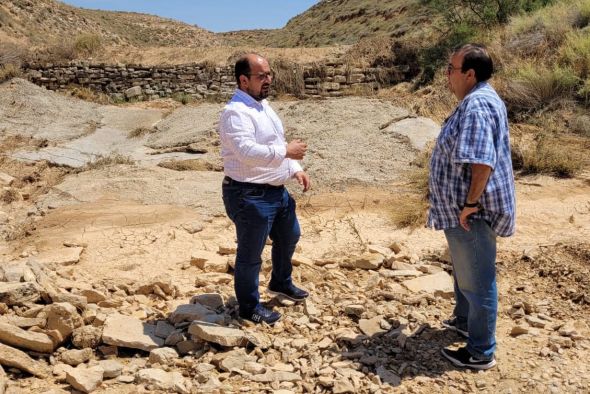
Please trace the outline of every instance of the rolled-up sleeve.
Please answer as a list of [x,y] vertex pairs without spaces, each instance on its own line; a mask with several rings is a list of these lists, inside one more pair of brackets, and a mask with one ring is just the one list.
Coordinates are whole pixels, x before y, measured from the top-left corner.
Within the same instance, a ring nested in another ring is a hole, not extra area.
[[286,153],[286,145],[276,145],[260,144],[256,142],[254,125],[251,119],[246,115],[234,110],[226,110],[223,114],[219,124],[220,136],[223,141],[225,146],[245,164],[252,166],[261,166],[274,168],[279,167],[285,159]]
[[488,114],[481,111],[471,111],[466,113],[461,121],[460,129],[452,160],[457,164],[484,164],[494,169],[496,165],[497,155],[495,144],[494,131],[494,119]]

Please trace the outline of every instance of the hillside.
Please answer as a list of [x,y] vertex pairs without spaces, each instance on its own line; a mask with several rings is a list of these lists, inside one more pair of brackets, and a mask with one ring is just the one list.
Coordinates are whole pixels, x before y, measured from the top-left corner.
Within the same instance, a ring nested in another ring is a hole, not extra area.
[[431,36],[432,32],[431,26],[439,20],[440,16],[433,15],[432,11],[417,0],[404,1],[400,0],[385,0],[381,1],[361,0],[323,0],[303,13],[291,19],[283,29],[269,30],[255,30],[228,32],[220,35],[234,45],[256,44],[277,47],[306,47],[327,46],[337,44],[353,44],[362,38],[373,36],[384,35],[401,38],[426,39]]
[[214,33],[182,22],[150,15],[136,13],[89,10],[70,6],[54,0],[0,0],[0,39],[6,42],[10,41],[33,46],[40,46],[60,42],[67,38],[74,38],[83,34],[91,34],[99,36],[105,43],[120,45],[145,46],[167,46],[200,47],[219,44],[218,40]]

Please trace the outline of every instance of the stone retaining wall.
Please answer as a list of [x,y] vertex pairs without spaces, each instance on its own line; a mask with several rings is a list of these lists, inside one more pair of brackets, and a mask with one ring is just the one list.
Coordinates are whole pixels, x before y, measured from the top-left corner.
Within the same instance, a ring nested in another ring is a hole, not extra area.
[[[27,78],[32,82],[52,90],[62,90],[72,86],[82,86],[98,92],[105,93],[118,100],[131,99],[149,99],[187,95],[197,99],[201,99],[213,96],[230,97],[236,86],[233,74],[233,66],[213,67],[201,64],[191,64],[166,66],[118,65],[94,64],[79,62],[65,65],[29,65],[26,69]],[[282,64],[282,75],[290,74],[289,82],[280,84],[281,93],[290,93],[303,97],[340,96],[347,93],[354,94],[399,82],[405,77],[395,68],[374,68],[360,69],[337,63],[327,63],[319,65],[294,66],[289,70]]]

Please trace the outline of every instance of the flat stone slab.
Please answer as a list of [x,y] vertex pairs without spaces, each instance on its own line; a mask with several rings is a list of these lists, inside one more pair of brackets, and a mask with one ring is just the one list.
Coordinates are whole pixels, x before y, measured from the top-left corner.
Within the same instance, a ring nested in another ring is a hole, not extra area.
[[54,351],[55,346],[51,338],[46,334],[38,332],[27,331],[10,324],[0,322],[0,342],[13,346],[30,350],[41,353],[50,353]]
[[431,294],[445,296],[454,295],[453,279],[449,274],[443,271],[435,274],[422,276],[414,279],[404,281],[402,284],[404,286],[409,290],[415,293],[424,292]]
[[108,317],[105,323],[102,338],[103,342],[109,345],[138,349],[148,351],[160,347],[164,345],[164,340],[155,335],[156,326],[145,323],[135,318],[118,314],[115,314]]
[[34,257],[36,261],[41,264],[47,264],[70,265],[79,262],[81,253],[82,253],[83,249],[82,247],[65,247],[63,248],[55,249],[39,253],[40,254]]
[[10,283],[0,282],[0,303],[4,303],[10,306],[17,305],[21,305],[25,303],[33,303],[40,299],[40,294],[34,283],[30,282],[8,282]]
[[428,143],[436,139],[440,131],[440,126],[431,119],[423,117],[417,117],[415,118],[410,118],[404,119],[389,126],[385,131],[401,135],[407,137],[411,145],[415,148],[419,150],[425,149]]
[[239,329],[230,328],[211,323],[199,321],[194,321],[189,327],[188,332],[193,335],[197,336],[199,338],[208,342],[216,343],[222,346],[230,347],[239,346],[245,346],[248,342],[246,335],[246,333]]
[[29,373],[37,377],[44,378],[47,376],[45,368],[43,364],[34,360],[25,353],[19,350],[0,343],[0,365],[7,367],[13,367]]

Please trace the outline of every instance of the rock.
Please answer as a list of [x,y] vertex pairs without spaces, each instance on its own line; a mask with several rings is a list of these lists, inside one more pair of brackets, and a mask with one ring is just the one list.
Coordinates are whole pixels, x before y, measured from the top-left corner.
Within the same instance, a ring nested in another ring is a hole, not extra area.
[[415,270],[416,268],[413,264],[405,263],[407,262],[398,261],[394,259],[394,256],[390,256],[393,258],[388,259],[388,262],[392,270]]
[[227,352],[221,352],[214,355],[211,361],[212,364],[217,366],[222,371],[228,372],[232,372],[240,370],[244,370],[246,362],[254,362],[258,359],[254,356],[249,356],[243,348],[238,349]]
[[47,375],[43,364],[30,358],[26,353],[6,345],[0,343],[0,365],[7,367],[13,367],[24,371],[41,378],[45,378]]
[[136,289],[136,294],[140,294],[144,295],[155,294],[162,298],[166,298],[166,296],[175,296],[178,292],[177,286],[173,285],[172,281],[167,275],[152,279],[147,283],[141,285]]
[[321,312],[315,305],[312,300],[309,297],[305,299],[303,303],[304,307],[304,311],[306,315],[310,317],[313,316],[317,316],[321,314]]
[[376,370],[376,375],[378,375],[383,383],[385,383],[395,387],[401,385],[401,378],[396,374],[387,369],[383,366],[379,366]]
[[223,321],[223,316],[217,314],[209,309],[205,307],[200,304],[185,304],[183,305],[179,305],[174,312],[170,315],[168,319],[172,324],[176,324],[187,321],[189,322],[197,320],[217,323]]
[[264,350],[269,349],[272,345],[272,341],[269,336],[262,332],[258,332],[254,331],[255,332],[245,332],[246,337],[249,342],[256,347]]
[[526,316],[525,319],[532,327],[541,328],[545,328],[546,322],[538,318],[531,316]]
[[383,255],[376,253],[366,253],[362,255],[357,257],[350,257],[340,262],[340,267],[344,268],[355,269],[360,269],[375,270],[380,267],[384,260]]
[[73,368],[66,371],[66,382],[69,384],[75,389],[84,393],[89,393],[97,389],[102,384],[104,371],[101,366],[96,366],[89,368]]
[[3,172],[0,172],[0,186],[11,186],[13,183],[15,179],[15,178]]
[[181,330],[176,330],[173,332],[166,338],[165,343],[166,346],[174,346],[178,343],[186,339],[186,338]]
[[6,388],[8,382],[8,378],[4,370],[0,364],[0,394],[5,394]]
[[203,349],[204,342],[198,341],[200,342],[197,342],[193,340],[183,340],[176,343],[176,347],[178,351],[178,355],[179,354],[183,356],[189,354],[194,353],[202,349]]
[[104,371],[103,378],[108,379],[115,378],[121,375],[124,367],[122,364],[117,361],[113,360],[99,360],[99,365]]
[[313,260],[310,259],[302,255],[295,253],[292,258],[292,262],[293,266],[298,266],[302,265],[313,266],[314,264]]
[[[35,276],[34,274],[24,261],[16,263],[12,264],[7,264],[0,269],[4,274],[4,281],[9,282],[22,282],[20,281],[29,282],[35,282]],[[2,276],[0,273],[0,278]]]
[[268,371],[265,373],[260,375],[256,375],[249,377],[253,381],[263,383],[270,383],[275,381],[282,382],[297,382],[302,380],[301,376],[297,373],[281,371]]
[[198,222],[189,222],[191,223],[186,223],[181,226],[190,234],[194,234],[203,231],[204,228],[202,224]]
[[96,290],[92,289],[86,289],[79,292],[82,296],[86,297],[88,303],[97,303],[106,300],[106,296],[102,293]]
[[233,280],[233,276],[229,274],[223,273],[218,273],[213,272],[209,273],[205,273],[197,275],[195,282],[195,286],[199,287],[211,285],[215,285],[228,284]]
[[245,334],[242,330],[225,327],[211,323],[196,321],[189,326],[188,332],[193,335],[205,341],[216,343],[222,346],[230,347],[239,346],[246,346],[248,342]]
[[144,323],[135,318],[118,314],[113,314],[107,318],[103,331],[102,337],[102,341],[107,344],[117,346],[138,349],[148,351],[160,347],[164,344],[164,340],[155,335],[155,326]]
[[77,348],[82,349],[86,348],[90,348],[94,349],[98,347],[100,343],[102,335],[102,329],[98,327],[92,326],[85,326],[74,329],[72,333],[72,344]]
[[381,321],[383,320],[383,316],[377,316],[371,319],[363,319],[359,320],[359,327],[362,332],[366,335],[370,337],[377,334],[382,334],[388,331],[381,328]]
[[20,306],[27,303],[34,303],[40,299],[40,294],[35,284],[31,282],[17,283],[10,283],[0,282],[0,303],[3,303],[9,306]]
[[424,292],[437,296],[450,297],[454,296],[453,278],[445,272],[440,272],[436,274],[423,276],[402,282],[402,285],[406,287],[409,290],[415,293]]
[[64,248],[55,249],[39,253],[38,255],[34,257],[34,261],[42,265],[50,265],[54,264],[59,265],[71,265],[79,262],[81,253],[83,252],[84,247],[75,247],[71,248],[67,247],[62,247]]
[[93,351],[89,347],[84,349],[80,349],[68,350],[62,353],[59,358],[61,362],[75,367],[91,359],[93,355]]
[[61,293],[57,292],[50,295],[51,299],[54,303],[68,303],[73,305],[77,308],[81,310],[85,309],[88,303],[86,297],[69,293]]
[[41,353],[51,353],[56,348],[50,336],[43,333],[27,331],[7,323],[0,323],[0,342],[9,345]]
[[52,330],[55,334],[54,341],[60,344],[66,341],[72,334],[73,330],[83,325],[83,318],[77,313],[77,309],[72,305],[68,303],[56,303],[46,307],[45,311],[48,317],[46,326],[47,330]]
[[393,243],[389,245],[389,249],[390,249],[396,254],[400,253],[402,250],[402,246],[397,242],[391,242]]
[[30,328],[35,326],[41,328],[45,327],[47,320],[46,318],[39,317],[31,318],[16,316],[3,316],[0,318],[0,322],[10,324],[22,328]]
[[173,333],[175,329],[175,327],[165,321],[164,321],[159,320],[156,324],[155,335],[161,338],[165,339]]
[[383,256],[384,257],[390,255],[392,251],[390,248],[384,246],[371,244],[369,245],[368,245],[367,249],[370,253],[379,254]]
[[185,380],[181,373],[176,371],[170,373],[165,371],[161,369],[153,368],[149,368],[147,369],[143,369],[138,371],[136,375],[136,382],[142,384],[152,385],[155,389],[170,391],[174,388],[176,382],[181,382]]
[[142,90],[141,86],[135,86],[125,90],[124,95],[129,99],[137,97],[142,95]]
[[417,277],[422,275],[422,272],[417,270],[412,269],[408,270],[390,270],[382,269],[378,271],[380,275],[386,278],[403,277]]
[[166,347],[162,347],[164,348],[159,348],[151,350],[149,357],[149,362],[152,364],[169,365],[173,364],[174,360],[178,359],[179,355],[173,348]]
[[333,386],[332,393],[336,394],[355,393],[356,391],[354,387],[350,381],[346,378],[341,378],[339,379],[338,379],[333,382]]
[[205,294],[201,294],[193,296],[190,301],[191,304],[199,304],[209,308],[212,310],[216,310],[224,306],[224,302],[223,298],[221,294],[213,293],[207,293]]
[[365,312],[365,307],[362,305],[347,305],[345,308],[345,312],[347,315],[351,315],[359,317]]
[[517,325],[512,327],[510,334],[511,336],[515,337],[529,333],[529,329],[526,327],[521,325]]
[[237,251],[237,247],[234,245],[229,246],[227,245],[220,245],[218,248],[218,253],[221,255],[235,255]]
[[225,273],[228,271],[229,266],[227,257],[219,255],[219,254],[207,251],[194,251],[191,255],[191,265],[195,266],[206,272]]

